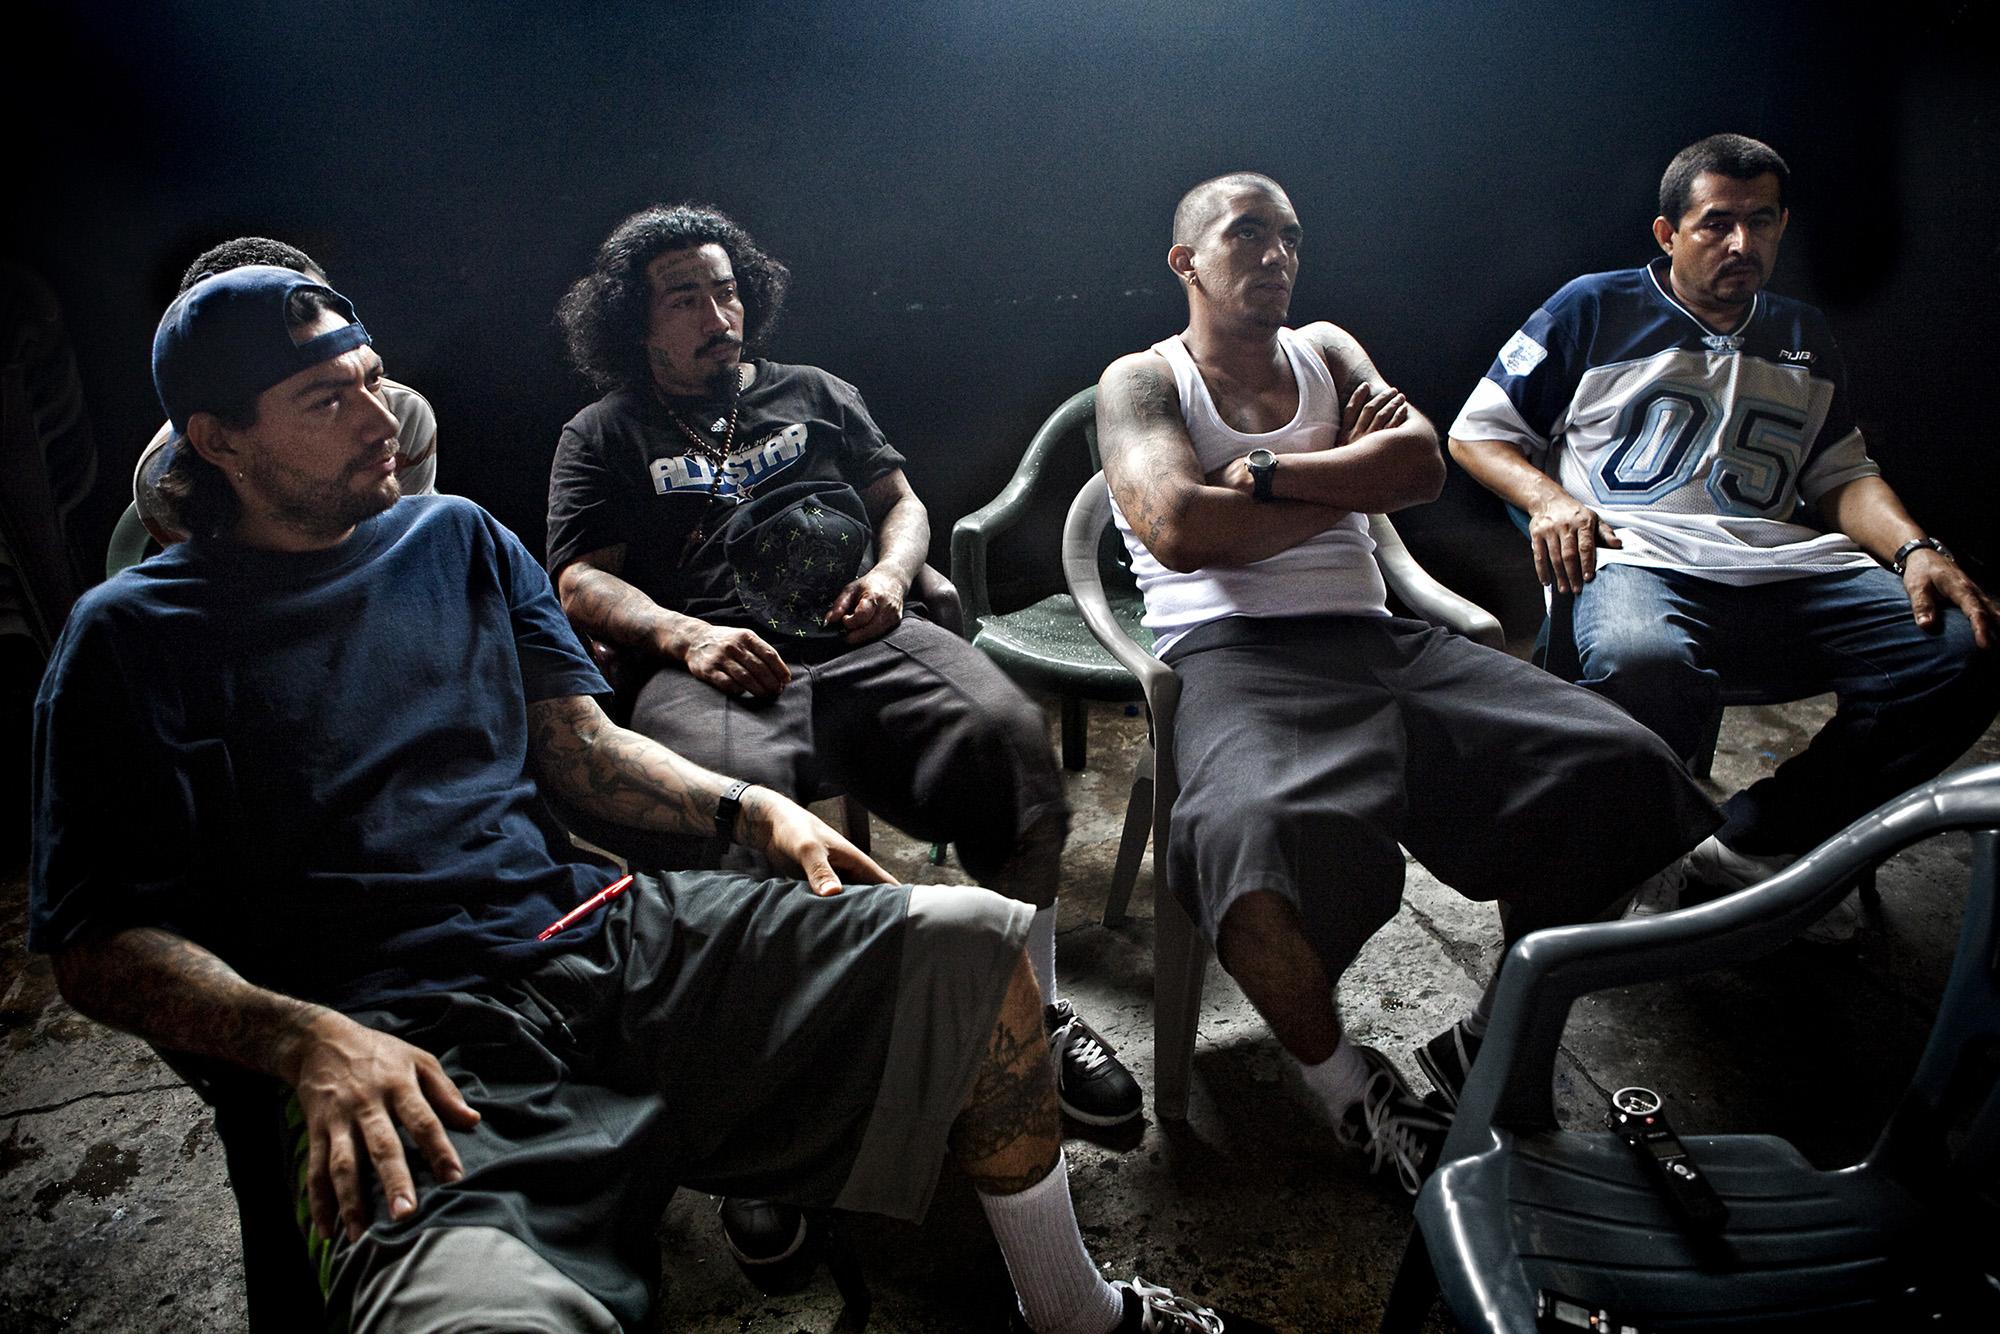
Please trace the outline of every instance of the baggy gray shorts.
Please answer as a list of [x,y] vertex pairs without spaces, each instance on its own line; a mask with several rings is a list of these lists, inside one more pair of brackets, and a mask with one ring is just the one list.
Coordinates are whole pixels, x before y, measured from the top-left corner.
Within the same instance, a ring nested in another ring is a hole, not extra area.
[[1422,622],[1386,617],[1232,618],[1196,629],[1166,655],[1183,684],[1174,739],[1181,790],[1172,815],[1167,881],[1211,941],[1235,899],[1252,890],[1278,893],[1295,906],[1329,976],[1337,978],[1401,902],[1405,849],[1443,882],[1471,899],[1530,904],[1568,920],[1582,920],[1712,832],[1721,818],[1665,744],[1610,702],[1511,657]]
[[325,1268],[331,1310],[360,1329],[461,1328],[479,1309],[512,1310],[507,1328],[633,1327],[644,1319],[659,1272],[656,1221],[675,1187],[920,1218],[932,1195],[951,1127],[976,1078],[1031,920],[1032,908],[981,889],[951,886],[857,886],[823,900],[794,882],[702,873],[643,877],[609,908],[605,929],[578,952],[555,957],[529,978],[478,994],[440,993],[359,1018],[435,1053],[483,1119],[474,1130],[452,1134],[466,1174],[448,1186],[431,1179],[417,1157],[419,1215],[401,1224],[377,1223],[357,1245],[337,1244]]

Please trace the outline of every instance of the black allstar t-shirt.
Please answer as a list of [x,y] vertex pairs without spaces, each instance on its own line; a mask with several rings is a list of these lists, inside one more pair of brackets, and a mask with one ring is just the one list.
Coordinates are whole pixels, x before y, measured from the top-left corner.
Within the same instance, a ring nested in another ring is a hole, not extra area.
[[788,365],[754,360],[755,378],[738,400],[736,434],[721,472],[676,423],[673,416],[720,448],[727,433],[728,405],[678,400],[671,408],[647,390],[617,389],[579,413],[564,427],[552,467],[548,513],[548,567],[552,575],[580,556],[621,544],[627,549],[621,577],[664,606],[682,610],[681,558],[692,530],[716,531],[730,507],[782,485],[808,480],[843,481],[859,490],[904,465],[904,457],[887,442],[855,387],[814,367]]

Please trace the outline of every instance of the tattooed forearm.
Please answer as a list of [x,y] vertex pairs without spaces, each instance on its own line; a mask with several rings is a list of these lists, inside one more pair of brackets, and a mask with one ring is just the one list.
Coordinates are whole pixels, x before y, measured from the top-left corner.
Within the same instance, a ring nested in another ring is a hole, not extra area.
[[621,576],[624,548],[620,546],[594,552],[563,567],[557,578],[562,607],[573,623],[587,633],[610,644],[642,648],[661,655],[678,658],[684,656],[687,630],[704,624],[663,607]]
[[584,696],[539,701],[529,706],[530,752],[539,780],[556,795],[594,815],[615,823],[654,830],[705,835],[714,831],[713,811],[729,781],[645,738],[611,723],[594,701]]
[[63,949],[53,959],[58,984],[65,998],[81,1013],[170,1049],[221,1058],[289,1080],[294,1047],[308,1026],[327,1009],[250,984],[213,953],[180,936],[158,928],[135,928]]

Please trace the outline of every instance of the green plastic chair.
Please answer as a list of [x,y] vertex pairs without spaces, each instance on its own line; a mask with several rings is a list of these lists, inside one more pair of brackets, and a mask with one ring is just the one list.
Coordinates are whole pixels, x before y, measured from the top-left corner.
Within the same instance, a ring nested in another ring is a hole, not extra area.
[[[1063,561],[1066,580],[1091,635],[1141,683],[1148,710],[1150,747],[1140,766],[1150,807],[1134,840],[1131,810],[1119,862],[1136,842],[1132,856],[1134,871],[1149,828],[1155,848],[1154,902],[1155,1110],[1161,1119],[1185,1120],[1196,1028],[1210,950],[1177,899],[1167,889],[1160,861],[1179,788],[1173,743],[1180,679],[1151,653],[1151,637],[1115,611],[1104,585],[1105,544],[1113,539],[1109,488],[1100,472],[1086,482],[1071,505],[1064,530]],[[1373,513],[1368,518],[1378,564],[1391,594],[1410,614],[1502,650],[1505,637],[1496,617],[1446,588],[1422,569],[1385,516]],[[1113,908],[1122,913],[1125,903],[1114,888]],[[1135,808],[1141,785],[1135,778]]]
[[[1062,696],[1063,764],[1074,771],[1085,768],[1085,701],[1135,703],[1143,699],[1136,680],[1089,635],[1068,593],[1055,591],[1028,606],[1012,612],[996,613],[990,600],[988,556],[991,543],[1021,520],[1038,485],[1062,448],[1073,448],[1071,437],[1082,436],[1093,471],[1098,465],[1093,385],[1069,397],[1038,428],[1008,484],[993,501],[961,519],[954,528],[951,547],[951,577],[961,593],[974,642],[1021,684]],[[1114,595],[1115,606],[1136,626],[1140,612],[1138,596],[1129,583]]]
[[[1855,1331],[2000,1329],[2000,951],[2000,764],[1935,779],[1863,817],[1778,876],[1723,899],[1656,917],[1539,931],[1514,944],[1503,969],[1493,1017],[1435,1171],[1417,1198],[1417,1222],[1381,1328],[1408,1334],[1422,1327],[1439,1293],[1463,1330],[1516,1334],[1571,1326],[1537,1322],[1547,1293],[1611,1318],[1592,1328],[1668,1331],[1722,1330]],[[1863,1162],[1830,1170],[1815,1168],[1788,1141],[1764,1134],[1682,1135],[1690,1156],[1723,1200],[1728,1216],[1717,1235],[1699,1237],[1680,1225],[1637,1155],[1608,1131],[1564,1131],[1556,1121],[1552,1088],[1556,1052],[1573,1001],[1594,991],[1743,965],[1776,951],[1821,917],[1865,868],[1920,840],[1951,830],[1973,831],[1970,878],[1957,952],[1926,1047],[1908,1088]]]
[[[1087,702],[1095,701],[1130,706],[1146,698],[1138,680],[1092,635],[1069,592],[1057,590],[1018,610],[999,614],[992,606],[989,585],[989,550],[995,539],[1021,521],[1039,484],[1080,434],[1093,471],[1098,465],[1094,385],[1072,395],[1047,418],[1030,441],[1009,483],[993,501],[961,519],[954,528],[951,546],[951,579],[959,591],[973,642],[1024,688],[1060,697],[1063,766],[1078,772],[1086,765]],[[1120,925],[1146,844],[1152,801],[1150,758],[1135,771],[1104,924]],[[1129,576],[1115,569],[1108,571],[1107,603],[1125,633],[1150,647],[1151,636],[1140,624],[1144,606]]]

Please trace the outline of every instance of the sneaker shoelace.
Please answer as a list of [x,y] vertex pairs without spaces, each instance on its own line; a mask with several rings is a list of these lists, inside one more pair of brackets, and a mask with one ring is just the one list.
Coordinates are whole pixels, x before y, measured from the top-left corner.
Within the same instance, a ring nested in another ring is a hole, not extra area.
[[1094,1074],[1110,1060],[1115,1050],[1072,1011],[1051,1036],[1058,1052],[1079,1066],[1083,1074]]
[[1130,1289],[1142,1300],[1141,1330],[1171,1332],[1175,1334],[1226,1334],[1223,1320],[1211,1310],[1162,1286],[1149,1284],[1135,1275],[1130,1281]]
[[1422,1132],[1407,1114],[1395,1074],[1379,1067],[1365,1086],[1361,1106],[1365,1142],[1353,1147],[1367,1147],[1371,1154],[1371,1170],[1379,1170],[1385,1162],[1393,1162],[1403,1186],[1413,1195],[1421,1185],[1425,1144]]

